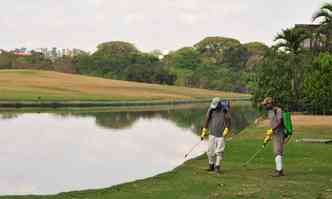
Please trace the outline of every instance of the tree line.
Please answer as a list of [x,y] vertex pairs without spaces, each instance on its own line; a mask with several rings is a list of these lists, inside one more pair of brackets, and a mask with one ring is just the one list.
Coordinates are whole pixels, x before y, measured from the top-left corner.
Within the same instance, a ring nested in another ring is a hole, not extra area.
[[191,47],[185,47],[169,53],[162,58],[158,50],[151,53],[144,53],[140,51],[132,44],[125,42],[117,41],[101,43],[97,47],[97,51],[91,55],[83,55],[75,58],[75,63],[78,73],[82,74],[98,76],[115,79],[172,85],[201,88],[220,90],[246,92],[248,91],[247,83],[248,79],[248,74],[263,57],[265,52],[268,48],[266,45],[257,42],[242,45],[238,40],[220,37],[208,37]]
[[332,113],[332,20],[332,3],[325,3],[312,17],[312,22],[319,22],[315,25],[311,25],[312,29],[308,26],[309,30],[302,26],[297,26],[283,30],[275,36],[275,40],[277,44],[271,47],[264,57],[263,61],[255,69],[252,87],[252,91],[255,104],[262,100],[265,96],[272,96],[280,106],[291,111],[306,111],[311,113],[326,114]]

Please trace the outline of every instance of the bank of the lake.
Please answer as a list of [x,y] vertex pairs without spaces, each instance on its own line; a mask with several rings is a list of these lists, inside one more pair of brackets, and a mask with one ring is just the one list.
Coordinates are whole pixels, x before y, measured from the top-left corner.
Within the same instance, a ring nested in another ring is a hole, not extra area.
[[286,176],[279,178],[273,178],[269,176],[274,166],[272,155],[271,145],[246,168],[240,166],[261,146],[263,134],[267,127],[264,122],[257,126],[251,126],[244,130],[235,138],[227,143],[225,160],[223,166],[223,173],[218,175],[204,171],[206,167],[207,160],[205,155],[193,160],[189,161],[172,171],[150,178],[103,189],[72,192],[49,196],[0,197],[0,198],[13,199],[23,198],[27,199],[38,198],[58,199],[79,198],[96,198],[100,199],[113,198],[121,199],[134,198],[154,198],[158,199],[179,198],[187,199],[216,198],[267,198],[271,199],[284,198],[306,198],[310,199],[315,198],[332,198],[332,159],[330,154],[332,153],[332,145],[320,144],[303,144],[295,142],[297,139],[306,138],[332,138],[332,117],[314,116],[303,116],[299,115],[294,117],[296,132],[291,142],[286,146],[285,167]]
[[[139,100],[125,101],[126,100],[108,101],[87,101],[89,100],[81,101],[23,101],[0,101],[0,108],[23,108],[27,107],[34,108],[42,107],[47,108],[79,107],[83,108],[88,107],[131,107],[158,106],[170,106],[190,104],[194,104],[209,103],[213,97],[206,97],[199,99],[186,99],[180,100],[182,99],[172,100],[173,99],[165,100],[147,100],[143,101]],[[221,97],[222,100],[236,101],[241,102],[250,102],[250,97],[243,96],[245,97],[238,96],[240,97]]]
[[80,107],[103,106],[125,106],[178,104],[191,103],[198,103],[205,102],[216,96],[226,99],[242,100],[246,100],[250,99],[250,95],[230,92],[213,91],[204,89],[189,88],[154,84],[150,84],[134,82],[106,79],[94,77],[60,73],[51,71],[29,70],[0,70],[0,107],[66,107],[73,106]]

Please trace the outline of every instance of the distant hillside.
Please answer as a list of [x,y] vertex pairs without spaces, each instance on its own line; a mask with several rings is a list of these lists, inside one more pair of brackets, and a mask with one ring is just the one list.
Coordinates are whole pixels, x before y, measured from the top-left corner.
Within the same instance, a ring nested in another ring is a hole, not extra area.
[[191,99],[216,96],[226,97],[245,96],[247,95],[228,92],[223,92],[200,89],[195,89],[180,87],[141,83],[123,81],[99,78],[79,75],[75,75],[55,72],[34,70],[0,70],[0,100],[83,100],[164,100],[187,99]]
[[245,93],[249,91],[250,74],[256,66],[260,64],[268,48],[265,44],[258,42],[254,42],[242,44],[237,39],[215,36],[217,37],[206,37],[192,46],[181,48],[164,56],[157,50],[150,52],[143,52],[136,48],[135,45],[124,41],[110,41],[99,44],[96,51],[92,54],[82,53],[72,57],[65,56],[52,58],[37,52],[32,52],[30,56],[20,56],[16,55],[12,52],[2,52],[0,55],[0,69],[19,69],[46,70],[60,72],[93,76],[111,79],[149,83],[173,85],[194,88],[199,88],[224,91],[242,92]]

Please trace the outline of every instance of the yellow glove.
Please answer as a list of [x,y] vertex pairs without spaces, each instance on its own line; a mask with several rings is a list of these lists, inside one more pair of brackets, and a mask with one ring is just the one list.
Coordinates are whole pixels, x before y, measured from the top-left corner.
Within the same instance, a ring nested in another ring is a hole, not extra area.
[[272,139],[273,130],[272,129],[268,129],[266,133],[266,135],[264,139],[263,147],[265,147],[268,142]]
[[207,128],[203,128],[202,131],[201,136],[201,140],[203,140],[205,136],[209,135],[208,134],[208,129]]
[[229,128],[225,128],[223,132],[223,137],[227,137],[227,136],[229,133]]

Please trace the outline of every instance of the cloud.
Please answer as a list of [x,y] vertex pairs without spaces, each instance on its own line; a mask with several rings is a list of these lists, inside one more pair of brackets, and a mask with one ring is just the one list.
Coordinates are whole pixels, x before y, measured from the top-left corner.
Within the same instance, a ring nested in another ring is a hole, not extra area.
[[179,16],[180,19],[184,24],[193,25],[199,20],[199,17],[196,15],[188,13],[181,13]]
[[138,1],[126,0],[117,1],[113,0],[36,0],[32,1],[20,0],[3,1],[0,8],[0,22],[1,28],[0,47],[9,49],[21,46],[29,42],[31,48],[56,46],[61,47],[77,47],[86,50],[94,49],[97,44],[105,41],[116,40],[123,40],[135,43],[141,50],[148,51],[154,49],[173,50],[182,46],[192,45],[207,36],[212,35],[234,37],[244,42],[259,40],[271,44],[274,35],[282,29],[298,23],[309,23],[313,12],[317,10],[321,4],[320,0],[267,1],[263,0],[235,0],[231,1],[225,0],[142,0]]
[[143,15],[139,13],[131,13],[133,14],[129,14],[124,17],[124,22],[129,25],[137,23],[143,22],[145,19],[144,15]]

